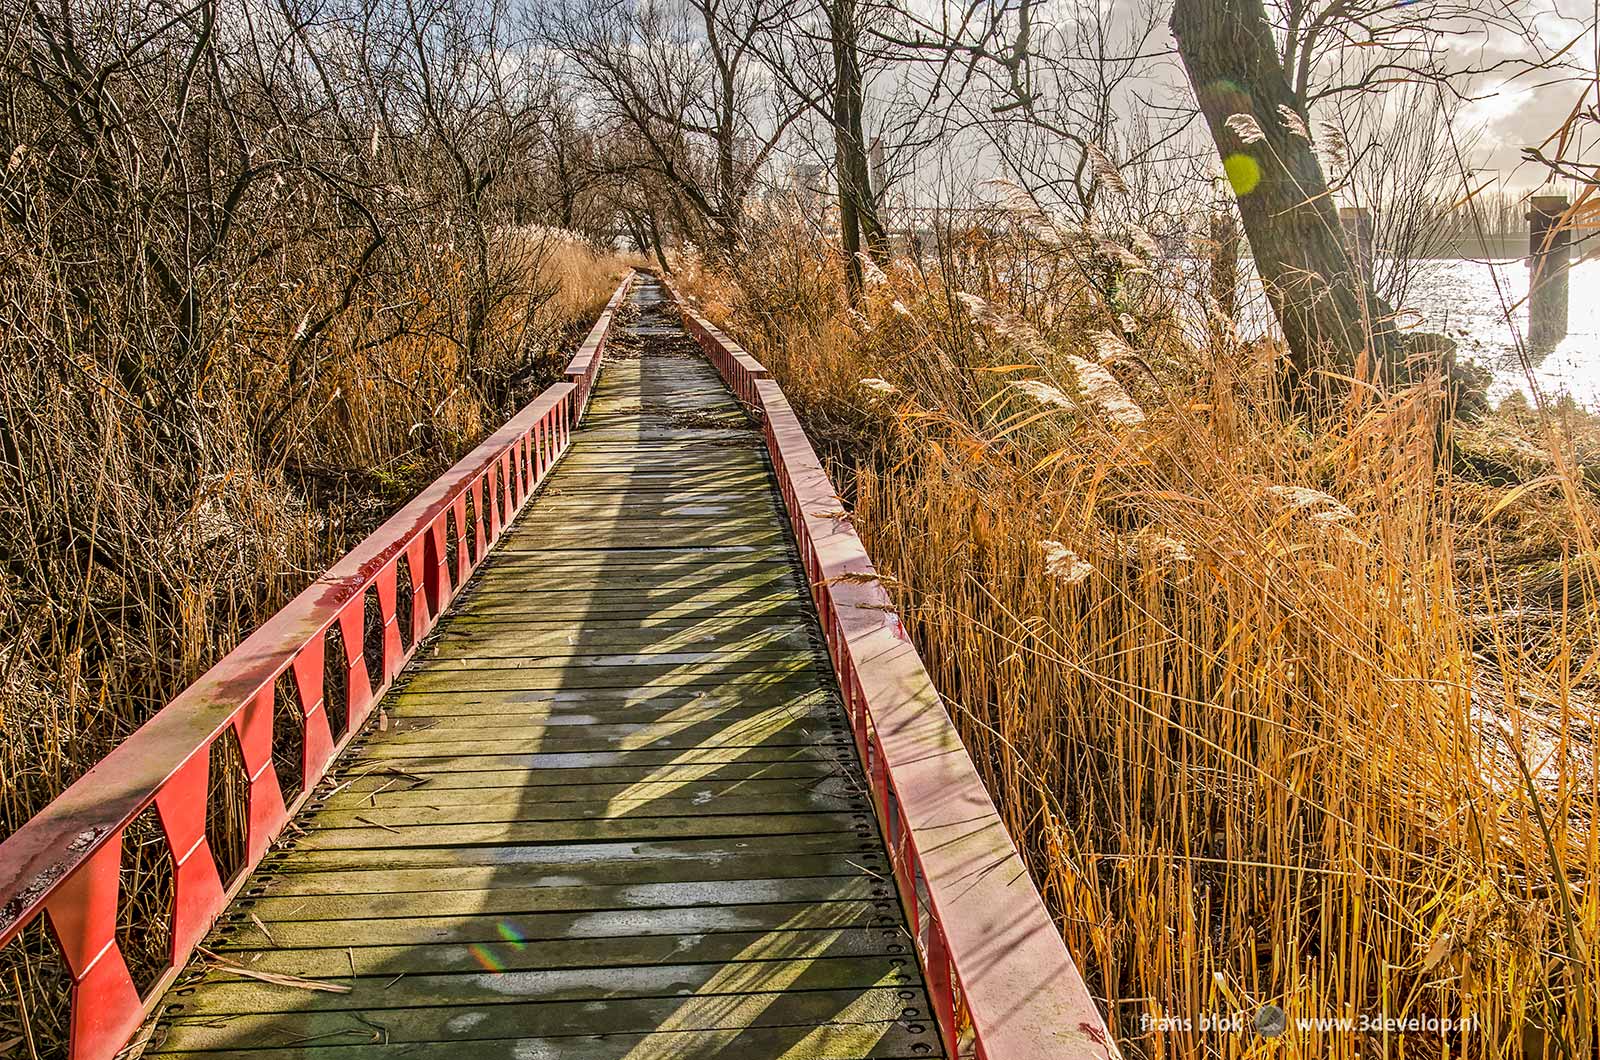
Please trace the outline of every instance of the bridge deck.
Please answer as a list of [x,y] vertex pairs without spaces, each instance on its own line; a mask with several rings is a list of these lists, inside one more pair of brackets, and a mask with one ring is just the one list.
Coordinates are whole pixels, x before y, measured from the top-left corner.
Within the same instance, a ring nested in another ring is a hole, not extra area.
[[568,456],[500,544],[312,803],[205,944],[210,952],[163,1002],[162,1024],[145,1055],[348,1058],[389,1056],[545,1059],[928,1057],[941,1051],[883,847],[760,439],[649,280],[634,288],[637,317],[610,347],[594,399]]

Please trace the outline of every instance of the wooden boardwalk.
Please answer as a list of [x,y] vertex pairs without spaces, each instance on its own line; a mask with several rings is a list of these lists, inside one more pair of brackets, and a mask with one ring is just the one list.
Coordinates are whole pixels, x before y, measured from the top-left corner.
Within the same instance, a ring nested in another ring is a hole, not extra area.
[[582,1060],[914,1058],[942,1055],[910,939],[761,440],[648,279],[634,289],[635,316],[610,346],[593,400],[567,457],[501,542],[276,851],[269,854],[205,946],[210,951],[167,997],[146,1055],[282,1058],[448,1057]]

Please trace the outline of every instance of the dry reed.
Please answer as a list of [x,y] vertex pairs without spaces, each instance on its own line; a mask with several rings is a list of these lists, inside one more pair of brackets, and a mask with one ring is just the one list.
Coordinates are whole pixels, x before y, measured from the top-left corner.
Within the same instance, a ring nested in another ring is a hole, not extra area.
[[[834,461],[855,518],[1057,921],[1130,1057],[1593,1057],[1600,951],[1596,670],[1593,498],[1571,457],[1593,452],[1594,425],[1573,417],[1565,437],[1509,412],[1460,429],[1440,452],[1438,385],[1387,395],[1357,393],[1340,423],[1312,434],[1274,399],[1269,348],[1225,338],[1187,344],[1169,276],[1152,275],[1125,305],[1107,306],[1071,278],[1074,263],[983,234],[948,233],[926,261],[902,262],[847,315],[829,252],[786,232],[731,279],[686,265],[688,285],[705,309],[770,366]],[[1266,1039],[1251,1022],[1266,1004],[1286,1010],[1288,1032]],[[1135,343],[1095,341],[1131,308],[1139,317]]]

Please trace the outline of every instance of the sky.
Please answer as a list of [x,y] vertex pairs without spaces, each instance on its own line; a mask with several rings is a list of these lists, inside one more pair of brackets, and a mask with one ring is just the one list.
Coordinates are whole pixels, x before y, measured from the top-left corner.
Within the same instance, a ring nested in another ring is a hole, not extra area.
[[[1470,7],[1482,10],[1499,6],[1514,9],[1534,33],[1532,41],[1501,29],[1487,29],[1481,21],[1460,23],[1466,32],[1448,38],[1446,61],[1453,69],[1485,69],[1504,64],[1499,70],[1456,84],[1465,99],[1456,128],[1464,146],[1470,144],[1467,160],[1487,178],[1496,178],[1504,189],[1521,193],[1543,184],[1548,173],[1521,157],[1524,147],[1538,144],[1559,127],[1586,90],[1593,105],[1597,43],[1593,27],[1600,9],[1600,0],[1425,0],[1430,16]],[[1166,26],[1172,0],[1098,0],[1112,25],[1124,29],[1152,11],[1159,26],[1140,52],[1168,50],[1175,55],[1176,44]],[[1173,102],[1192,100],[1175,57],[1149,59],[1147,86]],[[1511,64],[1562,51],[1576,69],[1515,73]],[[1068,22],[1086,0],[1046,0],[1040,7],[1045,25]],[[953,0],[905,0],[906,6],[932,20],[940,4]],[[1600,125],[1588,139],[1600,142]]]
[[[1524,147],[1537,144],[1562,124],[1586,87],[1575,78],[1587,74],[1590,104],[1596,103],[1593,93],[1596,43],[1593,27],[1596,17],[1596,0],[1542,0],[1532,11],[1532,24],[1543,48],[1554,54],[1578,41],[1565,54],[1580,70],[1560,73],[1537,73],[1509,78],[1488,76],[1468,90],[1476,97],[1463,108],[1463,125],[1480,131],[1476,162],[1486,170],[1498,173],[1506,186],[1524,188],[1541,183],[1545,176],[1536,165],[1520,159]],[[1460,56],[1464,60],[1525,56],[1530,52],[1525,42],[1502,38],[1492,39],[1481,51],[1476,42]]]

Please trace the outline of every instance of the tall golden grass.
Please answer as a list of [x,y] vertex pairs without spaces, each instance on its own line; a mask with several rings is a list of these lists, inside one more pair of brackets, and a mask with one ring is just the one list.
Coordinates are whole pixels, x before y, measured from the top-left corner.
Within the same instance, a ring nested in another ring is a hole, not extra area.
[[[18,357],[0,375],[0,399],[11,425],[21,425],[26,466],[56,469],[58,478],[18,481],[5,509],[3,548],[11,566],[0,580],[0,838],[10,833],[350,546],[558,374],[573,344],[606,301],[626,266],[618,259],[554,232],[511,233],[502,237],[501,254],[518,270],[529,300],[508,300],[487,329],[497,366],[465,364],[457,319],[466,295],[459,265],[447,252],[415,273],[411,286],[359,297],[325,333],[312,366],[291,379],[288,353],[296,320],[337,295],[307,282],[287,293],[240,304],[230,347],[216,352],[230,367],[212,372],[200,449],[204,463],[193,492],[167,491],[168,475],[130,433],[125,403],[105,373],[90,395],[51,384],[50,366]],[[75,532],[93,529],[98,552],[84,571]],[[492,396],[473,377],[490,366],[508,383]],[[397,335],[385,315],[398,302],[413,312]]]
[[[561,233],[517,229],[499,236],[499,253],[510,291],[487,320],[478,364],[467,361],[461,323],[470,293],[461,263],[448,248],[346,304],[309,352],[294,338],[301,322],[340,300],[340,292],[294,264],[240,279],[232,296],[231,319],[196,402],[191,467],[167,466],[168,447],[140,419],[102,360],[114,352],[83,341],[67,307],[52,300],[48,277],[0,269],[0,295],[44,321],[38,335],[0,337],[0,628],[0,839],[14,831],[409,497],[551,381],[620,280],[626,263]],[[40,921],[0,954],[0,1055],[63,1056],[65,1047],[65,972]],[[120,936],[138,985],[147,986],[165,963],[172,869],[151,810],[145,812],[125,838]],[[221,854],[237,846],[244,788],[220,740],[211,793],[212,842]]]
[[[788,231],[730,276],[684,265],[688,290],[773,370],[837,469],[854,517],[1058,923],[1130,1057],[1592,1057],[1596,1052],[1600,941],[1597,840],[1595,495],[1574,469],[1573,444],[1592,452],[1593,424],[1501,416],[1441,433],[1439,388],[1353,393],[1342,419],[1314,434],[1275,400],[1270,346],[1242,342],[1224,326],[1188,342],[1172,273],[1129,283],[1110,306],[1047,249],[985,239],[981,254],[939,252],[923,264],[896,261],[853,309],[843,303],[838,259]],[[1252,1022],[1266,1004],[1287,1012],[1287,1033],[1264,1038]],[[1243,1016],[1222,1030],[1202,1019]]]

